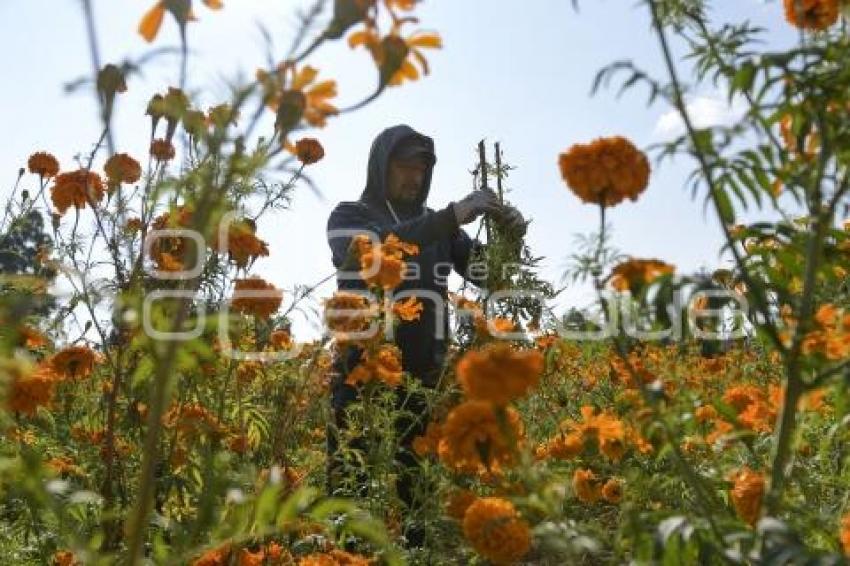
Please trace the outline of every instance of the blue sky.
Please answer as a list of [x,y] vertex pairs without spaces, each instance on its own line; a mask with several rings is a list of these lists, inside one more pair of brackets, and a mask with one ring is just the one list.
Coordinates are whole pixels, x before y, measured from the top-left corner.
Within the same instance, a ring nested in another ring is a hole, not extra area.
[[[443,36],[444,50],[429,51],[432,74],[423,80],[391,90],[366,109],[331,120],[327,128],[310,132],[326,146],[326,159],[310,168],[324,198],[300,187],[290,210],[269,216],[260,225],[260,236],[271,244],[272,255],[257,262],[253,271],[283,288],[314,282],[333,272],[323,230],[328,214],[337,201],[357,198],[365,182],[369,144],[385,126],[404,122],[435,138],[438,159],[429,204],[437,209],[469,191],[476,143],[482,138],[502,143],[506,160],[517,167],[508,181],[509,197],[532,222],[527,240],[537,254],[546,256],[543,275],[557,280],[574,245],[574,234],[596,230],[597,208],[582,204],[566,188],[557,169],[557,155],[573,144],[605,135],[625,135],[644,148],[678,128],[675,120],[663,103],[649,108],[641,88],[618,99],[609,91],[590,97],[590,85],[597,69],[617,59],[629,59],[656,75],[662,74],[661,61],[645,10],[634,1],[584,0],[576,13],[569,0],[533,0],[521,3],[505,0],[427,0],[417,9],[422,29],[435,30]],[[70,168],[74,154],[88,150],[99,134],[96,110],[91,92],[63,93],[63,84],[91,72],[78,0],[3,0],[0,4],[0,20],[6,22],[0,43],[4,56],[0,64],[7,85],[0,94],[5,138],[0,156],[0,185],[6,195],[30,152],[48,149]],[[626,202],[610,212],[614,245],[624,253],[641,257],[658,257],[677,265],[680,272],[717,268],[720,233],[713,216],[705,214],[700,200],[693,201],[683,182],[693,164],[681,162],[654,169],[649,189],[637,203]],[[290,0],[225,0],[225,10],[216,13],[201,5],[195,7],[200,20],[189,28],[193,49],[189,87],[204,107],[226,100],[226,82],[240,74],[249,76],[264,63],[264,46],[256,25],[259,20],[273,33],[279,58],[284,55],[295,29],[294,8],[308,3]],[[176,59],[162,59],[132,81],[117,113],[116,134],[119,150],[144,156],[149,124],[143,115],[146,99],[176,82]],[[104,61],[117,61],[151,49],[135,32],[138,20],[153,0],[93,0]],[[339,42],[323,49],[309,62],[338,83],[341,108],[358,100],[375,86],[374,70],[368,54]],[[783,22],[781,2],[720,1],[712,16],[716,22],[749,20],[770,30],[770,41],[785,45],[796,38]],[[709,86],[693,94],[692,103],[698,119],[708,122],[732,119],[739,108],[727,108],[720,93]],[[167,20],[156,46],[177,45],[176,25]],[[587,295],[577,288],[564,295],[566,304],[582,304]],[[329,285],[319,295],[331,293]]]

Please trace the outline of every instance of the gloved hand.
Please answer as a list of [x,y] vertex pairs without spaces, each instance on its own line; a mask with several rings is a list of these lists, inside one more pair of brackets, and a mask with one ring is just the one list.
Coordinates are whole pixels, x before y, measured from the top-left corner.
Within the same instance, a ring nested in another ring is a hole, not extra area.
[[497,221],[506,226],[508,230],[522,236],[527,232],[527,226],[525,220],[519,210],[512,206],[508,205],[502,205],[496,214]]
[[474,190],[465,197],[459,201],[452,203],[456,219],[459,225],[468,224],[483,213],[496,213],[502,207],[495,192],[488,188],[483,188],[478,190]]

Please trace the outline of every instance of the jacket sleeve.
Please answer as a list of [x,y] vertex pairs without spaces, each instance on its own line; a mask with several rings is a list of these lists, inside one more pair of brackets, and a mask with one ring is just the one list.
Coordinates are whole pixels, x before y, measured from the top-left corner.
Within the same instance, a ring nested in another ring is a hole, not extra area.
[[482,289],[486,284],[486,270],[476,269],[469,273],[470,262],[474,254],[482,252],[487,247],[476,239],[472,239],[464,230],[459,228],[453,236],[451,240],[451,257],[455,271],[465,279]]
[[378,223],[363,204],[355,202],[348,202],[339,204],[330,215],[327,225],[328,242],[332,252],[333,263],[339,269],[353,269],[352,258],[348,253],[351,240],[354,234],[334,234],[335,230],[354,230],[376,235],[382,241],[390,232],[403,241],[425,246],[441,238],[446,238],[458,230],[458,224],[451,205],[439,211],[428,211],[422,216],[391,225],[382,225]]

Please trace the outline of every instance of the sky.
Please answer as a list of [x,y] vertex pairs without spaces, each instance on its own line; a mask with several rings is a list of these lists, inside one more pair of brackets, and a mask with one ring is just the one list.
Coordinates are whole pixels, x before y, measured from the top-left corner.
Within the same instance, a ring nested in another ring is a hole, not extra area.
[[[276,212],[260,221],[258,235],[269,243],[271,256],[257,261],[252,272],[285,289],[315,283],[333,272],[325,236],[326,219],[337,202],[357,199],[365,183],[368,152],[372,139],[385,127],[404,122],[435,139],[437,158],[428,205],[437,209],[469,192],[478,141],[501,142],[505,161],[516,167],[507,181],[508,197],[531,222],[526,240],[535,254],[545,256],[541,275],[557,283],[575,246],[575,236],[597,230],[598,208],[582,204],[564,185],[557,166],[559,152],[601,136],[624,135],[642,149],[678,133],[683,126],[665,104],[646,106],[646,91],[639,87],[618,98],[614,89],[591,95],[590,88],[597,70],[614,61],[627,59],[656,76],[663,76],[662,60],[644,6],[631,0],[582,0],[578,12],[569,0],[533,0],[521,3],[505,0],[424,0],[416,10],[421,24],[407,28],[437,31],[443,38],[444,49],[428,51],[431,75],[388,91],[366,108],[331,119],[326,128],[308,131],[325,145],[326,158],[308,170],[321,192],[319,196],[300,184],[289,210]],[[0,21],[6,22],[0,40],[0,70],[7,79],[0,95],[0,124],[6,135],[0,153],[0,193],[7,199],[19,169],[33,151],[48,150],[70,169],[76,154],[89,151],[99,134],[96,104],[89,89],[66,94],[64,85],[92,72],[79,0],[0,0]],[[714,217],[684,184],[694,164],[681,160],[654,166],[649,188],[637,202],[627,202],[609,211],[614,247],[629,256],[662,258],[683,273],[719,267],[720,230]],[[189,89],[202,108],[228,100],[226,85],[238,76],[251,77],[267,56],[258,24],[271,32],[276,60],[284,56],[297,27],[295,11],[309,2],[294,0],[226,0],[223,11],[211,11],[196,1],[199,21],[190,25],[191,56]],[[165,55],[146,67],[142,77],[133,77],[119,104],[114,127],[118,150],[145,156],[149,123],[143,112],[149,96],[177,83],[177,58]],[[92,0],[104,63],[144,54],[152,49],[135,31],[139,19],[154,0]],[[375,87],[375,70],[365,50],[351,50],[342,40],[323,48],[308,62],[338,82],[337,106],[344,107],[361,99]],[[787,45],[796,38],[783,20],[781,2],[719,1],[710,16],[714,23],[749,21],[767,29],[768,44]],[[744,110],[739,100],[727,105],[722,88],[707,84],[691,93],[688,103],[699,126],[733,122]],[[166,20],[155,47],[178,46],[176,23]],[[567,288],[560,306],[586,304],[586,289]],[[295,319],[296,333],[313,334],[310,321]],[[333,281],[318,289],[319,298],[333,292]],[[271,133],[271,114],[263,125]],[[683,63],[684,78],[694,78]]]

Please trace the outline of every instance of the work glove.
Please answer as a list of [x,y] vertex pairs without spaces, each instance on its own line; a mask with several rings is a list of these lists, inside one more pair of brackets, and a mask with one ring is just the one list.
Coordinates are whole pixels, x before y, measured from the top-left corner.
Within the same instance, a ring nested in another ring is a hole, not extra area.
[[473,191],[462,199],[452,204],[457,221],[459,225],[468,224],[484,213],[496,213],[503,207],[500,203],[498,197],[495,192],[486,187],[481,189]]
[[527,230],[527,224],[519,210],[512,206],[508,205],[502,205],[499,210],[495,213],[496,220],[501,224],[507,228],[507,230],[520,236],[524,236]]

